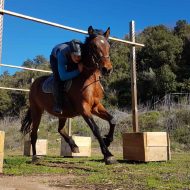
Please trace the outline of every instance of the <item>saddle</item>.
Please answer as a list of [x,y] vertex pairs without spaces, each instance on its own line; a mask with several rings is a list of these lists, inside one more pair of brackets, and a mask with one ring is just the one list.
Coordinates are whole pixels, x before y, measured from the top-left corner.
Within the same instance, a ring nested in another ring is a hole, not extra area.
[[[45,93],[53,93],[53,89],[54,81],[53,75],[51,75],[43,82],[42,87],[42,91]],[[71,87],[72,83],[72,80],[68,80],[61,83],[61,88],[63,88],[65,92],[68,92]]]

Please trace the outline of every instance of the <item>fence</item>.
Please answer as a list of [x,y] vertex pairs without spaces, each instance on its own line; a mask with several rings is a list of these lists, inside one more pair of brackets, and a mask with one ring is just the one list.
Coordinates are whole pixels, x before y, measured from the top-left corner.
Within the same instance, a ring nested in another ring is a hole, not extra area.
[[[120,38],[109,37],[109,39],[131,45],[131,79],[132,99],[132,103],[133,123],[133,128],[134,132],[138,132],[138,125],[137,106],[137,97],[136,78],[136,55],[135,46],[139,46],[143,48],[144,44],[136,43],[135,40],[135,22],[131,20],[130,25],[130,41],[119,39]],[[34,71],[47,72],[51,72],[49,71],[39,70],[30,68],[14,66],[15,65],[2,64],[1,61],[2,48],[3,22],[3,15],[8,15],[32,21],[51,26],[56,27],[74,32],[77,32],[83,34],[87,34],[87,31],[82,30],[52,22],[37,18],[21,14],[7,10],[4,9],[4,0],[0,0],[0,66],[4,66],[14,68],[24,69]],[[16,90],[15,88],[1,87],[1,89]],[[16,89],[21,91],[23,91],[21,90],[27,91],[27,89]]]
[[168,94],[167,94],[163,97],[159,99],[155,99],[152,104],[151,107],[152,110],[167,110],[169,111],[175,109],[190,109],[190,93],[170,93]]

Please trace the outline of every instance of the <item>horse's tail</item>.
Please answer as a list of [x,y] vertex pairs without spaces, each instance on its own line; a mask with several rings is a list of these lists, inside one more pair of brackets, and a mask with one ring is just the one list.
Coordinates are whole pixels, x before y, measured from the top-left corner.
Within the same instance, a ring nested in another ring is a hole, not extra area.
[[29,108],[26,113],[26,114],[22,120],[21,123],[21,127],[20,132],[24,134],[25,135],[30,132],[32,128],[31,127],[32,123],[31,110],[30,108]]

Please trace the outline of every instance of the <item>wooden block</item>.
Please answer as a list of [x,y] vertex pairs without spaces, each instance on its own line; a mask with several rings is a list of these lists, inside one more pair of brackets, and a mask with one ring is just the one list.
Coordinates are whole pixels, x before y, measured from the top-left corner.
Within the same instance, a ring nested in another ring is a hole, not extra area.
[[128,160],[141,161],[147,162],[152,161],[166,161],[171,159],[170,146],[169,135],[165,132],[143,132],[141,133],[124,133],[123,136],[123,158]]
[[61,151],[60,155],[66,157],[90,157],[91,155],[91,137],[74,136],[72,136],[72,137],[76,144],[79,148],[79,152],[81,153],[72,153],[69,145],[65,141],[62,137],[61,141]]
[[145,161],[165,161],[169,160],[167,152],[168,149],[167,146],[162,146],[164,147],[146,147],[145,153],[146,159],[145,157]]
[[0,131],[0,173],[4,172],[3,171],[3,167],[4,153],[4,146],[5,132],[4,131]]
[[4,153],[0,153],[0,173],[3,173],[3,165],[4,157]]
[[[48,143],[46,139],[38,139],[36,143],[36,154],[40,156],[47,155],[47,151]],[[25,156],[29,156],[32,155],[32,149],[31,142],[28,140],[24,142],[24,154]]]
[[4,131],[0,131],[0,153],[4,152],[4,146],[5,132]]
[[168,142],[167,143],[168,139],[168,136],[166,132],[144,132],[144,136],[146,139],[146,146],[167,146]]

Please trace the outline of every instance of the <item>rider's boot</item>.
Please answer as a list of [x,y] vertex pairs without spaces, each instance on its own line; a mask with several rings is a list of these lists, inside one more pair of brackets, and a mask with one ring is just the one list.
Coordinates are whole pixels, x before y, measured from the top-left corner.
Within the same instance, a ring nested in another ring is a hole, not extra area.
[[61,95],[61,91],[60,87],[59,82],[54,82],[53,90],[54,102],[53,111],[59,114],[62,114],[63,110],[62,109],[63,103],[62,99],[63,97]]

